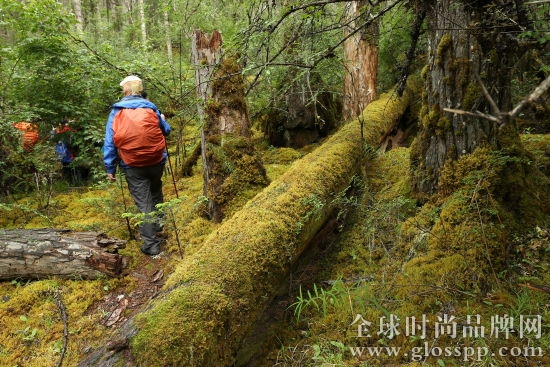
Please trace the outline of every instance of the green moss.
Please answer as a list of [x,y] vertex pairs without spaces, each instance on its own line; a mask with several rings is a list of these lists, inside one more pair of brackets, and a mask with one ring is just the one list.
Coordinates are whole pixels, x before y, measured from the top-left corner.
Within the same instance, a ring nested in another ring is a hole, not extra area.
[[478,83],[474,82],[470,82],[466,87],[462,102],[462,106],[464,110],[468,111],[472,109],[474,106],[477,100],[482,94],[481,88]]
[[532,154],[532,164],[536,167],[543,173],[550,178],[550,135],[529,134],[525,134],[521,136],[521,141],[523,145],[528,152]]
[[63,340],[64,326],[54,296],[59,298],[67,311],[71,333],[69,338],[68,350],[64,360],[64,365],[77,365],[80,355],[80,351],[91,346],[97,346],[101,339],[106,335],[108,330],[99,324],[103,315],[96,313],[87,312],[92,304],[102,298],[105,293],[103,287],[114,287],[118,284],[118,280],[74,281],[65,281],[52,279],[27,283],[0,283],[0,291],[3,297],[0,303],[0,318],[2,322],[2,327],[0,331],[0,365],[5,366],[25,365],[31,367],[40,367],[50,365],[59,358],[59,351]]
[[424,106],[421,108],[419,117],[420,123],[424,128],[435,127],[439,127],[439,125],[443,124],[444,127],[445,123],[445,117],[442,117],[441,111],[438,105],[431,105],[429,108]]
[[460,291],[472,291],[472,289],[479,280],[474,277],[469,277],[469,274],[477,273],[476,269],[472,267],[473,263],[466,257],[462,254],[449,254],[439,251],[431,251],[424,255],[416,257],[404,265],[403,274],[399,280],[401,284],[407,284],[407,286],[400,287],[397,292],[397,297],[401,298],[405,298],[411,303],[415,305],[416,312],[432,312],[437,309],[438,305],[451,302]]
[[304,153],[298,150],[292,148],[282,147],[269,147],[269,148],[260,153],[264,164],[289,164],[302,157]]
[[452,37],[447,33],[446,33],[442,35],[442,36],[437,47],[435,58],[435,64],[441,67],[443,66],[443,62],[444,54],[449,50],[452,45]]
[[[449,300],[462,292],[483,293],[499,284],[498,274],[506,269],[506,257],[513,239],[512,233],[519,233],[526,228],[532,228],[536,223],[543,224],[548,216],[548,180],[543,179],[534,172],[518,172],[518,168],[523,166],[521,158],[516,158],[488,148],[479,148],[471,154],[462,156],[458,161],[448,161],[441,171],[438,194],[432,198],[432,203],[423,207],[420,213],[407,221],[402,233],[412,246],[418,245],[415,239],[423,239],[423,247],[415,247],[419,254],[405,265],[405,271],[400,282],[426,285],[435,289],[429,296],[415,297],[417,290],[412,287],[404,287],[398,295],[411,298],[423,310],[434,306],[443,300]],[[513,190],[517,197],[502,194],[502,190]],[[507,174],[513,166],[515,173]],[[501,201],[497,199],[504,196],[508,199]],[[519,192],[531,193],[525,196]]]
[[380,140],[405,112],[415,101],[421,88],[421,83],[418,78],[410,77],[407,83],[407,87],[402,97],[398,99],[392,91],[381,95],[379,99],[372,101],[362,113],[362,118],[366,125],[363,132],[366,144],[373,147],[379,146]]
[[[346,125],[337,133],[312,152],[297,160],[287,171],[259,193],[207,238],[201,250],[186,258],[176,268],[165,284],[166,296],[155,301],[137,320],[138,334],[132,341],[132,351],[141,365],[215,366],[231,364],[243,337],[276,292],[290,265],[294,262],[337,204],[335,198],[346,188],[357,171],[361,160],[363,143],[360,138],[359,124],[355,122]],[[394,123],[406,109],[411,93],[399,101],[388,94],[379,101],[371,103],[364,112],[366,124],[367,142],[376,145],[387,124]],[[405,150],[395,149],[389,157],[406,156]],[[192,360],[188,348],[194,350]],[[300,230],[296,230],[296,223],[301,223]],[[235,145],[240,146],[241,142],[235,141]]]
[[428,64],[426,64],[422,69],[420,75],[421,79],[424,80],[426,79],[429,74],[430,69],[430,65]]
[[[542,219],[537,228],[531,214],[548,212],[543,186],[549,193],[547,181],[533,173],[519,171],[521,160],[503,152],[482,148],[453,162],[448,162],[442,171],[441,192],[418,209],[407,195],[407,181],[400,172],[408,170],[407,149],[377,156],[366,167],[365,196],[356,204],[358,208],[337,243],[330,243],[339,250],[333,257],[321,260],[313,281],[344,278],[353,286],[346,290],[347,307],[331,310],[325,315],[313,310],[296,329],[308,335],[284,340],[282,345],[323,345],[329,341],[337,341],[347,345],[389,345],[410,349],[424,341],[413,338],[395,338],[390,341],[380,337],[358,339],[350,324],[357,314],[374,323],[391,313],[400,317],[427,315],[431,325],[444,313],[461,316],[480,314],[487,327],[494,314],[547,314],[547,293],[523,289],[529,284],[548,284],[549,244],[550,234]],[[525,209],[525,214],[519,215],[503,201],[497,201],[504,186],[527,187],[526,182],[541,181],[538,189],[527,189],[528,195],[543,202]],[[512,337],[508,340],[489,338],[484,341],[491,351],[501,346],[520,345],[521,341]],[[473,340],[459,337],[455,339],[436,338],[440,348],[469,344]],[[376,365],[403,365],[402,359],[385,356],[368,359],[368,363]],[[350,365],[364,364],[364,359],[351,357],[345,362]],[[463,365],[460,359],[444,358],[447,365]],[[502,173],[509,169],[521,178],[514,181]],[[514,364],[517,360],[503,358],[494,364]],[[421,363],[436,366],[439,358],[429,358]],[[544,349],[548,341],[529,340]],[[436,340],[431,327],[426,340]],[[546,357],[536,359],[535,364],[546,364]],[[519,242],[518,252],[512,251]]]
[[440,129],[446,130],[450,128],[451,124],[451,121],[448,116],[444,115],[437,120],[436,126]]

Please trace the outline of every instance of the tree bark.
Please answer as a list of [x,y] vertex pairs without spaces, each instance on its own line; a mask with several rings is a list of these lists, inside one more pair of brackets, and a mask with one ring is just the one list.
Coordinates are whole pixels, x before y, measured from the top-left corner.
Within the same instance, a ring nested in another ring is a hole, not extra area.
[[[215,68],[221,60],[222,50],[222,37],[220,31],[214,30],[211,36],[199,30],[195,30],[192,35],[192,62],[195,67],[195,81],[197,97],[197,108],[202,127],[205,123],[205,108],[206,102],[212,98],[212,94],[211,81]],[[210,171],[208,167],[209,164],[206,153],[206,139],[204,127],[201,130],[201,157],[203,165],[203,194],[207,198],[208,188],[208,182],[210,182]],[[211,215],[215,210],[213,201],[209,200],[207,204],[207,212]]]
[[[343,44],[345,68],[344,85],[343,117],[345,121],[358,117],[366,106],[377,97],[376,87],[377,83],[378,55],[378,22],[372,22],[370,26],[350,37]],[[346,35],[351,31],[355,31],[359,22],[357,20],[368,16],[367,0],[351,1],[347,6],[347,20],[349,23],[345,29]]]
[[495,13],[489,9],[486,3],[440,0],[432,2],[434,6],[427,6],[430,38],[429,64],[425,76],[425,92],[423,98],[423,106],[420,113],[420,132],[416,143],[411,152],[411,166],[413,170],[413,188],[420,198],[429,196],[437,191],[440,172],[445,162],[457,160],[460,156],[471,153],[477,148],[483,146],[491,146],[497,148],[519,142],[519,136],[511,124],[505,131],[499,130],[497,122],[465,115],[443,112],[443,108],[471,111],[479,111],[489,114],[495,114],[482,92],[479,76],[483,76],[483,81],[500,110],[505,111],[511,107],[511,63],[514,55],[520,49],[508,37],[507,28],[516,28],[510,17],[508,24],[496,24],[501,21],[493,17]]
[[125,247],[125,241],[107,237],[103,233],[91,232],[73,232],[69,230],[43,229],[22,229],[10,230],[0,229],[0,280],[21,279],[41,279],[49,277],[73,278],[94,279],[105,275],[114,277],[121,276],[128,262],[128,258],[116,253],[118,249]]
[[192,62],[195,68],[195,74],[196,92],[199,100],[197,104],[198,111],[201,122],[204,122],[204,108],[205,102],[209,100],[212,96],[211,81],[215,68],[220,62],[223,50],[222,47],[222,36],[220,32],[215,29],[211,36],[199,30],[195,30],[192,35]]
[[166,7],[163,11],[164,25],[165,36],[166,42],[167,57],[170,65],[172,66],[173,64],[173,52],[172,45],[171,32],[171,28],[169,18],[169,13],[168,8],[171,4],[167,1],[164,6]]

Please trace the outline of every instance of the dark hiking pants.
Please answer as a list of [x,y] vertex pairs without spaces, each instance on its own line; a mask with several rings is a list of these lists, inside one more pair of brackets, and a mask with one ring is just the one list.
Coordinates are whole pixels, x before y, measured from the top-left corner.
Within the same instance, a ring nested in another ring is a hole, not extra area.
[[157,210],[156,205],[163,202],[162,181],[161,181],[164,169],[164,163],[152,166],[144,167],[129,167],[125,168],[125,175],[129,189],[140,212],[146,214],[145,218],[139,226],[140,234],[144,242],[141,248],[142,252],[150,255],[154,255],[160,253],[160,246],[164,239],[156,235],[161,229],[161,225],[162,215],[146,215]]

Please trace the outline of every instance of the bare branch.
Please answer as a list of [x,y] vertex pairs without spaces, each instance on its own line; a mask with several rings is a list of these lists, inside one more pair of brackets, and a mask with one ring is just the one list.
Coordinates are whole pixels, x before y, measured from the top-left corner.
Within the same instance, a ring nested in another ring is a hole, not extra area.
[[491,107],[492,112],[497,115],[501,114],[500,110],[496,104],[487,90],[483,82],[477,72],[476,71],[475,76],[478,82],[482,89],[482,91],[485,97],[489,103]]
[[501,123],[500,119],[494,116],[483,113],[479,111],[473,112],[467,111],[448,108],[443,108],[443,111],[453,113],[455,114],[466,115],[474,117],[483,118],[494,122]]
[[550,88],[550,74],[540,85],[536,87],[534,91],[526,98],[517,105],[509,114],[512,118],[516,117],[519,113],[528,103],[532,103],[536,100]]
[[61,367],[63,363],[64,357],[67,349],[69,333],[67,312],[62,300],[60,292],[52,292],[53,297],[60,314],[61,318],[63,322],[64,329],[63,334],[63,344],[61,350],[59,359],[56,367]]
[[276,24],[270,27],[270,33],[273,33],[281,24],[286,18],[294,13],[305,9],[309,7],[322,7],[334,3],[343,2],[347,2],[350,0],[326,0],[324,1],[318,1],[310,3],[303,4],[299,6],[291,6],[290,9],[285,12],[279,19]]
[[[336,49],[347,40],[363,29],[367,27],[371,24],[377,19],[382,17],[386,13],[392,9],[404,0],[394,0],[394,1],[381,10],[376,14],[371,17],[364,23],[360,26],[355,29],[344,37],[337,43],[328,49],[326,51],[324,55],[328,55],[333,54]],[[313,67],[314,67],[324,58],[320,58],[313,63]]]
[[[336,49],[342,45],[345,41],[359,32],[363,29],[368,26],[405,0],[394,0],[384,8],[357,27],[351,32],[341,39],[335,44],[328,48],[315,60],[310,64],[306,64],[300,63],[291,65],[306,69],[313,69],[323,60],[334,55]],[[292,45],[294,41],[301,36],[296,32],[291,39],[284,44],[274,55],[266,59],[263,64],[258,66],[259,70],[254,79],[249,85],[245,93],[247,96],[257,83],[261,75],[265,70],[267,66],[274,66],[272,65],[284,66],[288,64],[282,63],[276,63],[275,61],[286,49]],[[346,2],[349,0],[323,0],[292,7],[284,13],[276,23],[268,28],[269,36],[282,24],[283,20],[292,14],[310,7],[321,7],[333,3]],[[359,16],[347,21],[345,25],[349,24],[361,17]],[[261,48],[266,46],[267,41],[262,43]]]
[[535,101],[550,88],[550,75],[538,86],[537,86],[533,92],[516,106],[511,112],[501,113],[478,76],[476,75],[481,86],[484,94],[493,109],[499,117],[483,113],[479,111],[473,112],[448,108],[443,108],[444,111],[456,114],[465,115],[482,118],[495,122],[502,126],[511,118],[515,118],[526,105]]

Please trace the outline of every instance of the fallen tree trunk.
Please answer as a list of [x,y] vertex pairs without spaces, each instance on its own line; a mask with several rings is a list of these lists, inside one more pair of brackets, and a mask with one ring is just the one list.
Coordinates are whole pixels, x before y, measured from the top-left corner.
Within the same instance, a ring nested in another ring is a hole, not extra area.
[[103,233],[91,232],[74,232],[69,230],[47,229],[16,229],[10,230],[0,229],[0,280],[23,279],[41,279],[51,277],[93,279],[106,275],[115,277],[121,275],[128,262],[125,257],[116,253],[118,249],[125,247],[125,241],[107,237]]
[[[139,314],[111,336],[109,342],[80,362],[79,367],[127,365],[152,366],[195,366],[208,367],[239,366],[244,362],[236,360],[244,340],[273,298],[288,275],[289,269],[342,200],[354,177],[360,173],[363,160],[364,142],[361,138],[359,123],[354,122],[344,126],[321,146],[292,165],[286,173],[273,182],[207,238],[200,250],[182,261],[168,279],[162,292]],[[390,125],[403,114],[409,104],[411,95],[407,93],[404,98],[398,100],[387,95],[384,99],[370,103],[364,116],[370,134],[366,134],[367,144],[374,146]]]

